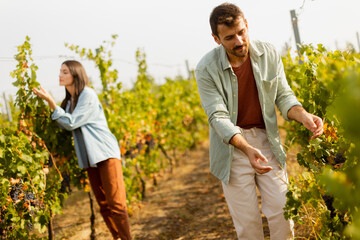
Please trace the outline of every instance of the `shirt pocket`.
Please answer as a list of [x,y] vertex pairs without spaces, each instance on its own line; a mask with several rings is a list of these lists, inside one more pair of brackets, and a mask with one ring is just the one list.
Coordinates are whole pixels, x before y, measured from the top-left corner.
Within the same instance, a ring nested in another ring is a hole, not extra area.
[[278,80],[278,76],[275,76],[275,77],[269,80],[263,80],[262,82],[263,86],[264,94],[265,95],[267,100],[269,100],[273,102],[275,102],[277,89]]

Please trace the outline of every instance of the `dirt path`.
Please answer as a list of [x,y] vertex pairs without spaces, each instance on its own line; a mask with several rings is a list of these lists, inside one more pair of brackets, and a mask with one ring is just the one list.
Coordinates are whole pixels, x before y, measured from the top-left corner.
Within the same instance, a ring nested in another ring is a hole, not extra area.
[[[164,174],[164,176],[160,177],[158,186],[149,186],[146,199],[143,201],[140,209],[134,211],[130,219],[133,239],[155,240],[216,239],[227,240],[236,239],[236,234],[224,197],[222,193],[221,184],[214,176],[209,173],[208,164],[208,143],[203,143],[205,144],[194,151],[189,152],[181,158],[182,164],[174,170],[173,174]],[[90,239],[90,214],[89,199],[86,192],[78,191],[74,191],[66,202],[63,215],[59,215],[54,219],[56,239],[66,239],[75,240]],[[96,218],[96,231],[97,239],[102,240],[112,239],[97,209]]]
[[208,172],[208,148],[204,146],[196,151],[190,153],[183,157],[183,164],[174,171],[173,175],[167,179],[163,179],[157,189],[150,193],[144,204],[144,208],[137,212],[132,218],[132,231],[135,239],[193,239],[236,239],[235,231],[222,192],[220,182]]

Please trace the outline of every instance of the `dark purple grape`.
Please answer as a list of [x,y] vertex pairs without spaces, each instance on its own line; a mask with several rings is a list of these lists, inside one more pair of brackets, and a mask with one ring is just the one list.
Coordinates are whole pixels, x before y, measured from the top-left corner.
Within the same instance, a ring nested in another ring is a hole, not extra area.
[[344,163],[346,160],[345,155],[344,157],[343,153],[337,153],[335,158],[334,160],[335,164]]
[[69,174],[65,173],[66,174],[62,174],[63,178],[62,183],[61,181],[61,186],[60,191],[61,193],[70,192],[71,192],[70,179],[70,178]]
[[11,187],[10,192],[10,196],[12,200],[15,204],[20,201],[23,200],[19,198],[21,193],[23,192],[23,185],[21,181],[20,183],[16,183],[15,185]]
[[35,196],[34,196],[33,192],[26,192],[24,198],[25,201],[31,201],[35,200]]
[[48,166],[51,167],[53,166],[53,160],[50,154],[49,155],[48,162]]
[[334,198],[331,196],[325,194],[325,195],[322,196],[323,199],[327,207],[330,212],[331,219],[332,218],[334,218],[336,214],[335,211],[334,207],[333,206]]
[[31,222],[27,222],[26,224],[30,231],[31,229],[32,231],[33,224]]

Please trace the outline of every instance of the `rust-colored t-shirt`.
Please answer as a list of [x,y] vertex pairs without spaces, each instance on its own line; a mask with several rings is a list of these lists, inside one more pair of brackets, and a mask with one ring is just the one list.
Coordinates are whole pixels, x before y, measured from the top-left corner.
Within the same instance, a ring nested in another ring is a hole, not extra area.
[[239,67],[233,67],[233,70],[238,80],[238,107],[237,126],[245,129],[249,129],[255,127],[265,129],[265,125],[262,114],[255,80],[251,64],[250,56],[246,61]]

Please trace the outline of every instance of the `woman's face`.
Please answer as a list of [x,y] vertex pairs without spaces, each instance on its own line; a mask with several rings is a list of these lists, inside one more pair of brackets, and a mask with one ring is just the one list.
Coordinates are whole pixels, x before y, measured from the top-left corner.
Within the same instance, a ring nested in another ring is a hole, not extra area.
[[68,86],[72,86],[74,84],[73,77],[70,72],[69,68],[64,64],[63,63],[60,70],[59,79],[59,85],[67,87]]

